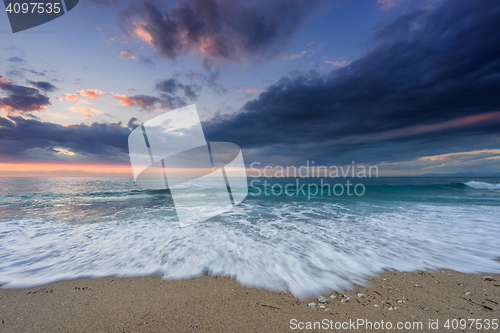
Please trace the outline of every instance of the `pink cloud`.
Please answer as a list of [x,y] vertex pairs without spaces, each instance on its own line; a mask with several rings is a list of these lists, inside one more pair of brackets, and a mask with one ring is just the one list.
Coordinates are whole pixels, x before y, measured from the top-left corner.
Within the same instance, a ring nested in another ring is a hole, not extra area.
[[102,91],[98,90],[94,90],[88,89],[90,90],[81,90],[76,92],[76,94],[81,95],[79,96],[89,97],[93,99],[96,99],[105,94]]
[[129,50],[123,50],[125,51],[121,51],[120,54],[121,57],[127,59],[135,59],[137,58],[133,55],[133,51]]
[[296,59],[301,58],[305,55],[306,55],[308,51],[306,50],[303,51],[299,53],[296,53],[292,54],[287,57],[289,59],[295,60]]
[[78,107],[73,107],[73,106],[69,109],[73,112],[78,113],[82,113],[89,117],[105,114],[103,112],[92,108]]
[[248,94],[257,94],[261,92],[263,90],[255,89],[247,89],[245,92]]
[[340,61],[325,61],[325,63],[332,64],[330,65],[342,67],[348,65],[350,62],[347,60],[340,60],[342,61],[338,60]]

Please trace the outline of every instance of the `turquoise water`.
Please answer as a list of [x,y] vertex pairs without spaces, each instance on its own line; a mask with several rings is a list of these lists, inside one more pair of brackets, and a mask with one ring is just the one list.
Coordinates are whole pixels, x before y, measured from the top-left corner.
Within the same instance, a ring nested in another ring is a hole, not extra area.
[[[363,281],[384,269],[408,270],[448,268],[466,272],[500,272],[500,264],[493,260],[500,256],[500,178],[386,178],[354,179],[334,178],[320,179],[312,178],[298,179],[279,179],[249,178],[249,196],[232,210],[204,222],[185,227],[179,225],[169,190],[139,190],[131,178],[0,178],[0,283],[8,288],[38,285],[59,280],[82,277],[162,275],[166,278],[187,278],[207,272],[235,277],[242,284],[276,290],[287,290],[300,297],[316,295],[329,290],[345,288]],[[347,194],[345,185],[348,180],[354,184],[364,184],[363,195]],[[328,194],[328,188],[337,185],[337,194],[344,188],[342,195]],[[275,195],[289,183],[288,192]]]

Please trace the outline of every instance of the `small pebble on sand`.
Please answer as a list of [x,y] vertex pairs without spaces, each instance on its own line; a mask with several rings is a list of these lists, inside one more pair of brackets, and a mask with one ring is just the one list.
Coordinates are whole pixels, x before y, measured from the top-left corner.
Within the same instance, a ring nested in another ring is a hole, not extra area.
[[323,304],[327,304],[328,303],[328,299],[325,297],[320,297],[319,296],[318,301]]
[[307,305],[310,307],[316,307],[316,303],[312,302]]

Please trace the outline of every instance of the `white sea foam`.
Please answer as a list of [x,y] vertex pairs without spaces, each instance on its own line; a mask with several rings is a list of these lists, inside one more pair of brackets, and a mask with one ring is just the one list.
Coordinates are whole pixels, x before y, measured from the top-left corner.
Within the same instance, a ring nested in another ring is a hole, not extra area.
[[484,182],[472,181],[468,181],[470,182],[465,182],[464,184],[470,187],[478,189],[496,190],[500,190],[500,184],[495,184]]
[[263,201],[245,202],[232,211],[203,223],[180,228],[174,218],[165,218],[163,214],[155,214],[156,209],[105,222],[86,224],[73,224],[36,218],[0,221],[0,282],[5,289],[39,285],[59,280],[83,277],[163,275],[166,279],[186,278],[200,275],[206,272],[234,277],[242,284],[279,291],[287,290],[300,297],[315,296],[329,290],[339,290],[361,282],[384,269],[412,270],[430,268],[448,268],[466,272],[500,271],[500,264],[493,259],[500,254],[498,207],[472,205],[464,207],[411,203],[401,203],[385,206],[363,203],[347,208],[339,204],[283,202],[268,205]]

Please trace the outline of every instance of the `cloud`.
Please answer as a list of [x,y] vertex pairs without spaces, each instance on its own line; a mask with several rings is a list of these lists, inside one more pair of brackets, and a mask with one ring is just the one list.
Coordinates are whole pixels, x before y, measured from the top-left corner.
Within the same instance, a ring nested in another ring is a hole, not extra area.
[[70,106],[70,111],[77,113],[82,113],[89,117],[105,114],[103,112],[96,109],[90,108],[80,107],[76,107],[72,106],[71,108]]
[[307,49],[302,51],[298,53],[293,53],[285,57],[285,59],[287,59],[294,60],[299,59],[305,56],[311,57],[313,54],[321,50],[323,46],[323,44],[319,44],[315,42],[311,42],[307,44]]
[[326,61],[324,62],[330,64],[334,66],[341,67],[348,65],[350,62],[347,60],[340,60],[336,61]]
[[65,99],[76,103],[81,103],[90,104],[90,103],[84,100],[80,99],[77,98],[77,94],[71,94],[65,93]]
[[18,63],[20,62],[24,62],[24,59],[21,58],[17,56],[13,57],[11,57],[7,58],[7,61],[12,62]]
[[155,68],[155,64],[153,60],[152,59],[148,57],[140,56],[139,59],[139,63],[142,64],[149,66],[153,68]]
[[14,112],[23,113],[21,112],[28,113],[32,111],[39,111],[43,110],[48,106],[52,105],[49,99],[46,95],[40,93],[38,89],[31,87],[22,86],[14,84],[11,80],[0,76],[0,91],[8,94],[7,97],[0,98],[0,109],[8,113]]
[[[187,99],[194,101],[198,98],[198,94],[201,90],[200,86],[195,84],[191,85],[184,84],[173,78],[169,79],[157,82],[155,86],[156,91],[160,92],[159,97],[148,95],[135,95],[129,96],[117,94],[112,95],[115,99],[119,100],[120,104],[124,106],[139,106],[144,111],[153,111],[158,110],[159,107],[163,109],[174,109],[188,105],[187,104]],[[179,91],[183,91],[184,97],[180,97],[175,94]]]
[[52,92],[58,90],[58,88],[49,82],[43,81],[28,81],[28,83],[40,89],[44,92]]
[[158,97],[146,95],[136,95],[130,96],[115,94],[112,96],[119,101],[121,105],[126,106],[139,106],[143,109],[150,110],[154,109],[155,104],[160,102],[160,99]]
[[80,124],[63,126],[58,124],[19,117],[11,116],[7,117],[0,117],[0,159],[5,163],[21,162],[37,160],[62,160],[89,163],[93,161],[99,161],[129,163],[128,158],[127,140],[130,130],[119,123],[106,124],[94,123],[90,125]]
[[[484,175],[488,176],[493,174],[498,173],[498,163],[500,160],[500,149],[482,149],[484,150],[466,151],[461,151],[454,153],[441,154],[439,155],[423,156],[412,160],[390,163],[383,163],[377,166],[388,174],[397,175],[406,175],[411,174],[415,175],[428,174],[450,174],[458,172],[476,173],[479,176]],[[456,169],[459,165],[459,170]]]
[[130,118],[127,124],[127,126],[131,131],[135,129],[136,127],[140,125],[140,124],[136,122],[140,119],[133,117],[131,118]]
[[100,7],[109,7],[117,4],[118,2],[118,0],[86,0],[93,5]]
[[176,93],[178,90],[182,90],[184,92],[184,96],[191,100],[195,100],[198,98],[198,94],[201,90],[200,86],[195,84],[191,85],[182,84],[178,80],[174,78],[169,78],[171,79],[160,81],[155,85],[155,89],[164,93],[172,95]]
[[258,94],[263,90],[257,89],[248,89],[244,91],[248,94]]
[[258,94],[264,90],[258,89],[246,89],[242,88],[235,91],[240,92],[245,92],[245,93],[250,95],[254,94]]
[[202,66],[205,71],[204,73],[200,72],[196,72],[190,69],[188,71],[186,75],[189,78],[194,81],[199,82],[208,87],[213,91],[219,94],[226,94],[229,90],[225,86],[220,83],[221,69],[217,66],[215,66],[214,60],[207,57],[202,57]]
[[203,124],[207,140],[235,142],[250,152],[249,158],[280,158],[284,161],[331,160],[348,163],[353,159],[373,162],[402,160],[457,151],[500,148],[500,96],[498,92],[500,81],[500,3],[455,0],[405,13],[375,32],[378,44],[365,55],[349,64],[322,75],[316,72],[298,73],[282,78],[253,100],[249,102],[236,114],[217,117]]
[[159,95],[161,96],[160,103],[163,108],[172,109],[170,110],[175,109],[188,105],[185,99],[182,98],[174,95],[163,93]]
[[105,94],[101,91],[96,89],[92,90],[91,89],[87,90],[81,90],[76,92],[76,94],[82,96],[86,97],[90,97],[92,99],[96,99],[104,95]]
[[257,0],[251,1],[235,1],[213,0],[206,1],[194,0],[187,0],[179,1],[176,6],[168,8],[158,1],[145,0],[138,2],[133,2],[128,7],[117,14],[117,21],[130,36],[136,37],[153,46],[158,55],[170,59],[174,59],[181,54],[193,54],[201,57],[206,56],[219,62],[229,61],[237,63],[243,61],[257,61],[273,57],[283,52],[284,47],[298,26],[301,20],[311,9],[316,1],[299,0],[291,1],[280,0],[272,1]]
[[135,52],[132,50],[128,49],[126,50],[120,51],[120,55],[122,58],[129,59],[136,59],[135,55],[134,57]]
[[377,0],[377,3],[381,5],[381,10],[385,11],[386,10],[393,8],[405,1],[406,0]]
[[301,58],[305,55],[307,54],[307,50],[304,50],[299,53],[295,53],[288,56],[287,58],[293,60]]

